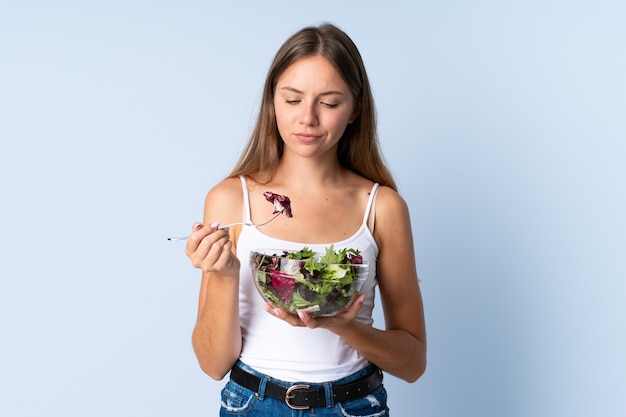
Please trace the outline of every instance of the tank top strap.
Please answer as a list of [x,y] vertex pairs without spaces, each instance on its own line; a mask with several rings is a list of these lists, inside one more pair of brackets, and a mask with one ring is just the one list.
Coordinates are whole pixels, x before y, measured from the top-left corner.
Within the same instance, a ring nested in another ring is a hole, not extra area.
[[378,183],[374,183],[370,192],[370,195],[367,204],[363,219],[363,225],[366,225],[373,234],[374,229],[375,217],[375,199],[379,185]]
[[244,222],[251,222],[250,204],[249,199],[249,193],[246,180],[244,175],[240,175],[239,177],[241,181],[242,185],[243,195],[243,199],[242,216]]

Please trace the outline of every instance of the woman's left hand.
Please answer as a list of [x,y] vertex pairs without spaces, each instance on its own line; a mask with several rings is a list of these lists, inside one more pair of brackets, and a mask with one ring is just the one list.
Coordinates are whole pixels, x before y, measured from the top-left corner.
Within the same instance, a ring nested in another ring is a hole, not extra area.
[[320,328],[326,328],[330,329],[347,325],[354,320],[363,303],[364,298],[363,294],[357,293],[353,301],[345,310],[334,316],[324,317],[318,317],[303,311],[299,311],[297,315],[292,314],[269,303],[264,307],[267,312],[285,321],[293,326],[299,327]]

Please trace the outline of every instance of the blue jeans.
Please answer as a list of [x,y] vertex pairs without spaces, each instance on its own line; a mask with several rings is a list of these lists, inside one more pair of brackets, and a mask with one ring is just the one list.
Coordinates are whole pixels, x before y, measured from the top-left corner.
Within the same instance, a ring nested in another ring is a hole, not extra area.
[[[221,402],[220,417],[236,416],[257,417],[302,417],[306,416],[325,417],[388,417],[387,396],[386,390],[382,384],[372,392],[361,398],[356,398],[335,404],[331,407],[319,407],[303,410],[295,410],[289,407],[286,402],[265,396],[261,393],[257,394],[229,379],[221,394]],[[338,385],[354,381],[370,373],[374,367],[372,364],[361,370],[344,378],[331,382]],[[259,373],[239,360],[236,365],[248,372],[264,379],[261,386],[267,381],[267,376]],[[277,380],[272,378],[272,382],[289,387],[294,383]],[[312,388],[326,385],[324,383],[319,384],[305,383]]]

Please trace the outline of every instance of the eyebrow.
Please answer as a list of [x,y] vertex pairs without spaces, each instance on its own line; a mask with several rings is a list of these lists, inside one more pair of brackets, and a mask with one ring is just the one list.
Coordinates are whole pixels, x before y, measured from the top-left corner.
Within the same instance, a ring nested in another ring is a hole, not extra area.
[[[338,95],[344,96],[344,93],[340,91],[331,90],[331,91],[324,92],[319,95],[319,96]],[[285,86],[286,87],[281,87],[280,90],[285,90],[300,94],[304,94],[304,92],[297,89],[293,87]]]

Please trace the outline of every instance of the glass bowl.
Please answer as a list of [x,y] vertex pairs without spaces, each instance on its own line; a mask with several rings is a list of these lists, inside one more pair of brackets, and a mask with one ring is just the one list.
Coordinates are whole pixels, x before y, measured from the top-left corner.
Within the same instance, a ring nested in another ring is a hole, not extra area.
[[[331,263],[323,262],[324,254],[314,253],[306,259],[293,259],[294,253],[298,256],[296,251],[276,250],[254,250],[250,252],[249,262],[256,288],[266,301],[295,315],[299,311],[305,311],[316,316],[333,316],[340,312],[350,304],[356,292],[360,291],[368,276],[369,266],[363,262],[357,251],[344,250],[340,252],[339,263]],[[326,252],[332,251],[336,254],[331,246]],[[347,255],[341,260],[341,254]]]

